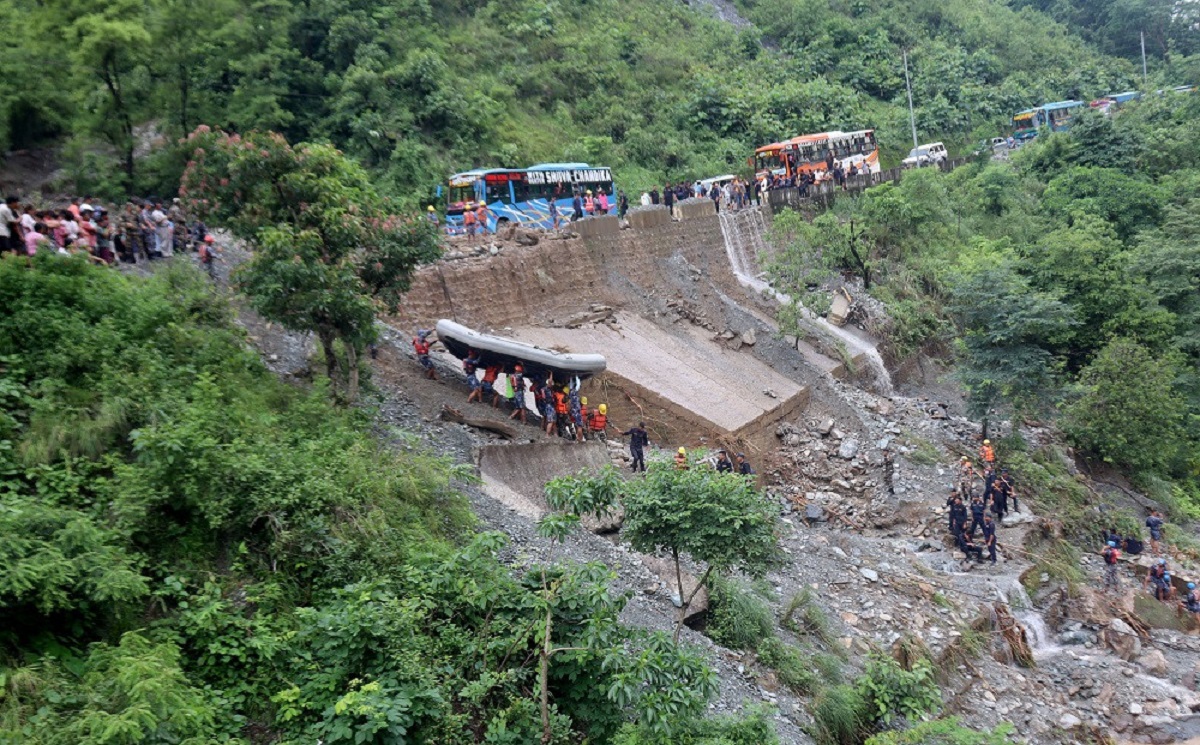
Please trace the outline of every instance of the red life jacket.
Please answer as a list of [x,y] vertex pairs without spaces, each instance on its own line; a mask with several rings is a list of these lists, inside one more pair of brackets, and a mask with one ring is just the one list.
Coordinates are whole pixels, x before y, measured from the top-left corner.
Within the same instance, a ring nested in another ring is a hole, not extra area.
[[418,338],[414,338],[413,341],[414,350],[418,356],[427,356],[430,352],[430,344],[425,340]]
[[587,196],[584,201],[585,211],[589,213],[595,212],[594,211],[595,204],[593,196]]
[[553,393],[554,403],[554,407],[557,414],[566,414],[568,410],[566,398],[565,394],[558,392]]
[[597,431],[605,429],[607,424],[607,415],[601,414],[598,410],[591,413],[590,428]]

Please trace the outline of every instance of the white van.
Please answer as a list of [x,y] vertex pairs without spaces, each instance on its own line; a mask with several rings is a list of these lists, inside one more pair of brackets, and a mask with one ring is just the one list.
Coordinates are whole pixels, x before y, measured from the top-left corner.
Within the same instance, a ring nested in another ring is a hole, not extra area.
[[948,155],[945,145],[941,142],[935,142],[918,146],[910,151],[909,155],[902,162],[902,167],[917,167],[938,164],[946,160]]

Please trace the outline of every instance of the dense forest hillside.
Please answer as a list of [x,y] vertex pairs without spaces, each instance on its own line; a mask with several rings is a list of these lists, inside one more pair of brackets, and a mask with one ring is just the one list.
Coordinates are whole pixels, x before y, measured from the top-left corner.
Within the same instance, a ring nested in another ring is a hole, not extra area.
[[[157,132],[169,142],[202,123],[236,130],[271,129],[294,141],[329,140],[374,170],[386,190],[416,201],[451,171],[482,165],[515,165],[548,160],[585,160],[613,165],[621,182],[633,189],[680,177],[700,177],[742,168],[753,147],[807,131],[877,127],[887,157],[893,161],[910,146],[901,52],[909,53],[919,136],[962,144],[1000,133],[1013,111],[1047,100],[1100,95],[1140,83],[1127,20],[1163,3],[1048,4],[987,0],[852,2],[817,0],[745,0],[738,6],[750,26],[721,22],[705,5],[643,0],[564,2],[541,0],[399,0],[383,4],[361,0],[265,1],[195,0],[33,2],[10,0],[0,6],[4,27],[22,29],[0,59],[0,147],[23,148],[65,135],[71,169],[81,191],[170,191],[183,163],[170,147],[135,167],[132,154]],[[1196,32],[1184,18],[1160,20],[1148,46],[1156,79],[1194,81],[1197,64],[1181,55],[1194,51]]]

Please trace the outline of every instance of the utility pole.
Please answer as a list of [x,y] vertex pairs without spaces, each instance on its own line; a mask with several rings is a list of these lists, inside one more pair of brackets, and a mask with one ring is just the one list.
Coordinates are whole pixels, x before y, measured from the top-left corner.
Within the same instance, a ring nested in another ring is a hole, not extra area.
[[904,67],[908,104],[913,142],[914,149],[919,147],[913,105],[912,90],[907,61],[907,51],[903,50]]
[[1140,31],[1140,35],[1141,51],[1143,67],[1143,87],[1145,88],[1147,84],[1147,66],[1144,31]]

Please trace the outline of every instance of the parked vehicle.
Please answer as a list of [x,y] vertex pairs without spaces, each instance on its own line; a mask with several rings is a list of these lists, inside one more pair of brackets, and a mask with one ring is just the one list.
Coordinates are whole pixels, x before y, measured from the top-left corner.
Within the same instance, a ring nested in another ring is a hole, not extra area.
[[902,167],[919,167],[939,164],[947,159],[948,155],[945,145],[941,142],[935,142],[922,145],[912,149],[909,154],[902,162]]

